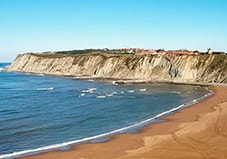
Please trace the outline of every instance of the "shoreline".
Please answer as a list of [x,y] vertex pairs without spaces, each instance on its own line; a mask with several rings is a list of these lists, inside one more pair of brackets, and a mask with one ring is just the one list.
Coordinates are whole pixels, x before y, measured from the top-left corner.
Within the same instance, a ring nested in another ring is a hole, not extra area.
[[227,83],[209,82],[193,82],[189,80],[185,81],[166,80],[159,80],[151,78],[151,79],[132,78],[120,78],[109,76],[104,77],[102,76],[96,76],[83,74],[69,75],[59,74],[55,74],[41,73],[33,72],[25,71],[27,72],[21,71],[15,71],[9,70],[9,66],[5,66],[2,71],[5,72],[10,72],[26,74],[38,75],[45,76],[56,76],[68,78],[71,78],[75,80],[82,80],[101,81],[105,81],[110,82],[117,85],[120,84],[143,84],[162,83],[179,85],[186,85],[203,86],[207,86],[205,87],[212,86],[226,86],[227,88]]
[[20,72],[14,71],[9,71],[5,66],[3,69],[3,72],[11,72],[24,74],[28,74],[40,76],[54,76],[67,78],[71,78],[75,80],[79,80],[98,81],[103,81],[110,82],[110,83],[118,85],[119,84],[144,84],[161,83],[168,84],[183,85],[202,86],[202,87],[217,86],[222,86],[227,87],[227,83],[223,83],[211,82],[210,83],[204,82],[195,82],[185,81],[181,82],[179,81],[161,80],[148,79],[130,78],[124,78],[106,77],[97,76],[85,75],[72,75],[54,74],[48,74],[42,73],[28,72],[18,71]]
[[[158,145],[168,139],[168,140],[172,139],[173,134],[179,131],[179,125],[190,124],[198,121],[204,116],[210,113],[215,113],[216,109],[213,107],[217,107],[223,103],[227,105],[227,88],[218,86],[209,86],[214,91],[213,95],[201,100],[197,103],[173,112],[160,118],[165,122],[157,123],[151,123],[147,125],[140,129],[138,133],[132,133],[116,134],[107,138],[111,139],[104,142],[96,143],[83,143],[74,145],[68,150],[63,151],[59,150],[54,150],[34,155],[26,156],[21,159],[40,158],[79,158],[83,159],[96,158],[104,159],[127,158],[134,158],[132,154],[137,155],[135,156],[142,155],[139,157],[143,157],[143,150],[139,154],[138,150],[146,148],[146,138],[150,138],[154,142],[152,138],[154,138],[156,144],[158,141]],[[153,152],[151,150],[146,153]],[[226,157],[227,153],[224,153]],[[168,158],[172,158],[169,155]],[[226,152],[227,148],[226,147],[225,152]],[[218,153],[222,155],[223,153]],[[226,136],[223,137],[226,139]],[[162,153],[159,155],[163,155]]]
[[[114,130],[103,134],[99,134],[95,136],[92,136],[76,140],[66,142],[52,145],[48,145],[43,147],[16,152],[10,154],[6,154],[0,155],[0,158],[6,158],[11,157],[16,158],[29,156],[33,155],[37,155],[48,152],[58,150],[69,150],[73,147],[77,145],[89,143],[99,143],[107,141],[114,136],[120,134],[137,133],[142,129],[148,125],[151,124],[159,123],[164,122],[163,118],[169,115],[170,115],[176,111],[180,111],[182,109],[186,108],[207,98],[213,94],[213,91],[207,87],[203,86],[199,86],[201,87],[205,87],[208,91],[205,95],[183,104],[177,106],[169,110],[167,110],[158,114],[153,117],[146,119],[131,125]],[[168,84],[174,84],[172,83],[165,83]],[[110,78],[109,80],[105,80],[110,82]],[[37,75],[41,75],[39,74],[34,74]],[[148,83],[143,83],[146,84]]]
[[[85,78],[80,78],[73,76],[66,76],[58,75],[57,76],[64,77],[68,77],[72,78],[76,80],[88,80],[103,81],[112,82],[112,84],[144,84],[159,83],[163,83],[181,85],[192,85],[204,87],[208,88],[209,87],[218,87],[212,85],[218,85],[223,87],[227,85],[226,84],[218,83],[212,83],[208,84],[202,83],[186,83],[188,84],[182,83],[169,82],[163,81],[161,82],[149,80],[133,79],[121,79],[113,78],[93,77],[85,76]],[[206,100],[210,98],[209,92],[208,94],[202,97],[202,99],[195,99],[197,100],[183,105],[184,106],[181,105],[166,112],[159,114],[151,119],[147,119],[150,121],[141,121],[147,124],[142,124],[139,126],[135,126],[134,130],[138,130],[138,133],[143,131],[147,126],[151,125],[155,125],[161,122],[167,122],[169,121],[168,117],[173,115],[176,113],[181,112],[181,111],[199,103],[204,100]],[[68,151],[71,151],[74,147],[85,144],[93,143],[100,144],[92,141],[97,139],[94,139],[83,141],[83,139],[82,138],[82,142],[76,142],[75,144],[73,140],[71,144],[67,144],[65,147],[64,145],[57,148],[52,148],[45,150],[41,150],[40,152],[36,153],[26,153],[26,156],[22,155],[17,155],[20,156],[24,156],[20,158],[37,156],[51,152],[66,150],[65,149],[66,146],[67,150]],[[115,133],[111,133],[110,135],[104,136],[100,137],[100,143],[104,142],[102,141],[109,142],[109,140],[104,140],[110,138],[110,139],[114,138],[119,135],[130,134],[130,131],[126,131],[122,132],[117,130],[117,132]],[[29,73],[29,74],[40,75],[40,74],[33,73]],[[42,76],[46,75],[50,74],[41,74]],[[134,127],[134,125],[132,125],[128,127]],[[17,72],[20,73],[25,73],[23,72]],[[51,76],[55,76],[57,75],[50,75]],[[156,121],[152,122],[154,121],[152,120],[158,120]],[[211,89],[214,90],[214,89],[215,88]],[[101,140],[104,139],[103,141]],[[69,150],[68,149],[70,146]]]

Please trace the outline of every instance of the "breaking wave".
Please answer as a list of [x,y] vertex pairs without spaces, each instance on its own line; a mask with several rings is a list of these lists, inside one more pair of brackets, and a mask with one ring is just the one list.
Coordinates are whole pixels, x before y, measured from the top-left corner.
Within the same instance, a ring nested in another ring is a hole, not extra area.
[[46,88],[38,88],[35,90],[43,91],[47,91],[54,90],[54,87],[48,87]]

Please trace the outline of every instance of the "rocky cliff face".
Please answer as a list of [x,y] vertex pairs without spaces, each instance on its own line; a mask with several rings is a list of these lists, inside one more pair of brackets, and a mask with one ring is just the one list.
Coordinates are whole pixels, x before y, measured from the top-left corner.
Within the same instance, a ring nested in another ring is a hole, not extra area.
[[18,55],[17,57],[8,69],[9,71],[24,72],[43,74],[70,76],[86,76],[106,78],[131,79],[137,79],[162,82],[191,83],[199,82],[202,83],[227,83],[227,55],[156,55],[143,55],[111,54],[85,54],[71,55],[49,54],[33,54],[29,53]]

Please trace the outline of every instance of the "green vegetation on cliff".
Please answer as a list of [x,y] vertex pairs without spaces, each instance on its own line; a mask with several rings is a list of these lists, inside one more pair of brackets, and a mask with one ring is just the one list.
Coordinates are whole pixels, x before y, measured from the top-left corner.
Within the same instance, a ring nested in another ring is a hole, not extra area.
[[105,53],[105,51],[100,49],[87,49],[83,50],[77,50],[63,51],[58,51],[54,53],[59,54],[73,54],[71,55],[80,54],[92,54],[101,53]]
[[61,51],[54,52],[57,54],[69,54],[73,55],[80,54],[107,54],[105,53],[112,54],[128,54],[130,53],[126,50],[122,49],[86,49],[82,50],[77,50]]

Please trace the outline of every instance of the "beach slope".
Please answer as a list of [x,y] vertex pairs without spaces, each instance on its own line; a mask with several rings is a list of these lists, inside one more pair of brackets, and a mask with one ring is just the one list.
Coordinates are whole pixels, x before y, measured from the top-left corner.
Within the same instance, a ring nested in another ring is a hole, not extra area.
[[111,140],[100,143],[90,143],[77,145],[66,151],[62,151],[58,150],[32,156],[22,157],[24,159],[99,159],[172,159],[202,159],[206,158],[213,159],[223,159],[227,158],[227,87],[212,86],[214,93],[212,96],[194,105],[176,112],[175,113],[164,118],[167,122],[151,124],[142,129],[139,133],[131,134],[122,134],[111,137]]

